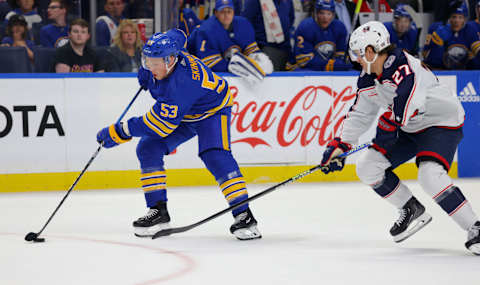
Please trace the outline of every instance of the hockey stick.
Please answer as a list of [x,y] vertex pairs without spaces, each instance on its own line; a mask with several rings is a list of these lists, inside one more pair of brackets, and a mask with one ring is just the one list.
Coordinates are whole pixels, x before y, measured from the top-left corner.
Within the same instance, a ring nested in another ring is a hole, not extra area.
[[[78,182],[86,171],[87,169],[99,153],[103,146],[103,143],[100,143],[95,153],[91,157],[79,175],[74,182],[70,187],[65,195],[39,232],[36,233],[32,232],[28,233],[25,237],[26,242],[27,241],[39,242],[43,242],[46,240],[43,238],[39,238],[40,235],[44,230],[57,212]],[[142,90],[141,86],[128,105],[115,123],[119,123],[130,108]]]
[[[314,172],[322,167],[320,164],[319,164],[278,184],[275,185],[245,200],[235,204],[208,217],[202,220],[192,224],[186,226],[173,228],[163,229],[155,233],[151,238],[154,239],[164,236],[166,236],[177,233],[185,232],[201,225],[220,216],[237,208],[247,203],[255,200],[281,187],[298,180]],[[352,154],[370,146],[370,143],[366,143],[356,147],[351,150],[340,155],[337,157],[346,157]]]
[[352,31],[355,30],[355,26],[357,22],[359,15],[360,10],[363,0],[358,0],[358,1],[355,8],[354,12],[354,16],[352,20],[351,27]]

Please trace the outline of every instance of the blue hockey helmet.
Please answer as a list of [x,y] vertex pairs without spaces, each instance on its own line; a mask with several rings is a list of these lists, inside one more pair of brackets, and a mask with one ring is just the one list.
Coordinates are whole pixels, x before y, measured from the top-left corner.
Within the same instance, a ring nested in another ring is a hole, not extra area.
[[164,34],[166,34],[175,41],[176,44],[180,51],[181,50],[186,51],[187,45],[187,36],[184,31],[181,30],[176,28],[172,28],[174,29],[169,30]]
[[465,2],[453,1],[450,4],[450,8],[449,10],[451,11],[449,15],[451,16],[453,14],[459,14],[465,16],[467,19],[469,15],[469,12],[467,6]]
[[405,4],[398,4],[396,8],[395,9],[393,14],[394,18],[406,17],[412,20],[411,16],[407,11],[405,8]]
[[326,10],[330,11],[335,12],[335,4],[334,0],[316,0],[315,3],[315,10]]
[[166,33],[156,33],[150,37],[147,41],[142,50],[142,54],[147,57],[162,58],[167,58],[170,56],[176,56],[179,52],[179,48],[177,43],[174,38],[173,38]]

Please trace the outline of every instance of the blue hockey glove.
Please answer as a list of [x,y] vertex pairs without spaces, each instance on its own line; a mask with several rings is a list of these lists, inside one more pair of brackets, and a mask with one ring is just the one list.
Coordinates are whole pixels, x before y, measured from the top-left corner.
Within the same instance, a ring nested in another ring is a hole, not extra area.
[[398,138],[398,123],[393,120],[393,115],[391,111],[388,111],[380,116],[377,127],[376,131],[376,135],[374,139],[373,138],[373,143],[372,147],[377,150],[384,154],[386,154],[389,148],[395,144]]
[[341,171],[344,167],[346,157],[339,158],[338,156],[345,152],[349,151],[352,148],[350,144],[342,142],[340,138],[336,137],[327,144],[327,147],[323,154],[323,158],[321,164],[321,171],[327,174],[334,171]]
[[144,90],[148,90],[154,84],[152,72],[142,67],[139,68],[137,76],[139,84]]
[[107,148],[111,148],[120,144],[123,143],[130,141],[132,137],[131,135],[127,134],[123,128],[123,123],[121,122],[104,128],[97,133],[97,142],[102,143],[103,141],[103,147]]

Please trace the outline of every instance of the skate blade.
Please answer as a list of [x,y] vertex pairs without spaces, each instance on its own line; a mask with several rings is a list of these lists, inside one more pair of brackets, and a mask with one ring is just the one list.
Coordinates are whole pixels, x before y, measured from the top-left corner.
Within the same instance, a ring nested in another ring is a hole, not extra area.
[[425,213],[421,215],[421,216],[414,220],[404,232],[398,235],[393,237],[394,242],[398,243],[403,241],[411,236],[417,232],[425,226],[432,221],[432,216],[427,213]]
[[145,238],[151,238],[157,232],[164,229],[170,228],[170,227],[169,223],[161,223],[163,224],[158,224],[154,226],[150,227],[134,227],[134,235],[138,237]]
[[468,246],[468,251],[469,249],[472,253],[476,255],[480,255],[480,243],[475,243],[477,244],[474,244],[469,247]]
[[259,231],[256,226],[250,226],[252,227],[241,229],[239,229],[234,232],[233,233],[237,239],[242,240],[247,240],[258,239],[262,237]]

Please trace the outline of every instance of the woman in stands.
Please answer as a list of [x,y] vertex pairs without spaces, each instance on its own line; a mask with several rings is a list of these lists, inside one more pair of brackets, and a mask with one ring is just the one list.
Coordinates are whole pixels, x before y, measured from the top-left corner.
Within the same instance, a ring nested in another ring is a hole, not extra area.
[[5,21],[8,22],[13,15],[23,15],[28,25],[28,30],[32,29],[32,25],[35,23],[42,23],[42,18],[38,13],[36,9],[37,4],[35,0],[8,0],[9,5],[14,9],[8,13],[5,17]]
[[112,71],[117,72],[137,72],[141,62],[141,51],[143,43],[140,37],[140,33],[136,24],[130,20],[126,19],[121,21],[114,38],[114,42],[111,51],[113,58],[113,62]]
[[24,47],[26,50],[29,58],[33,63],[34,55],[32,50],[34,45],[31,41],[27,39],[27,23],[23,16],[17,15],[13,15],[10,19],[8,23],[7,30],[7,36],[2,39],[1,45],[3,46],[20,47]]

